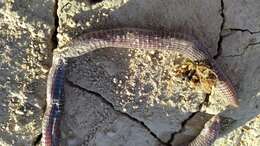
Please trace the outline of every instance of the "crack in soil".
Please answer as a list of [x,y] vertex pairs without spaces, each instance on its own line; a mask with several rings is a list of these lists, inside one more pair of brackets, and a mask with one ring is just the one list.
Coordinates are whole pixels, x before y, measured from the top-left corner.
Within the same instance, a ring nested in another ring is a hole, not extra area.
[[248,29],[234,28],[227,28],[224,30],[235,31],[247,32],[251,34],[255,34],[260,33],[260,31],[252,31]]
[[34,140],[32,145],[34,146],[38,146],[40,144],[42,136],[42,133],[40,133],[40,134],[36,136],[35,140]]
[[221,57],[227,57],[225,58],[232,57],[239,57],[244,55],[247,51],[250,46],[252,46],[259,45],[260,43],[260,42],[255,42],[257,43],[249,43],[246,47],[241,50],[243,50],[240,54],[236,54],[223,56]]
[[94,4],[102,2],[104,0],[89,0],[90,4]]
[[94,95],[101,99],[103,102],[104,103],[108,105],[115,111],[121,114],[121,115],[126,117],[133,121],[134,121],[140,125],[145,129],[156,139],[162,144],[165,146],[170,146],[169,144],[164,142],[158,137],[157,136],[157,135],[150,130],[148,126],[147,127],[143,121],[140,121],[136,118],[135,118],[128,114],[120,111],[120,110],[115,109],[112,103],[110,102],[104,97],[100,94],[96,92],[85,88],[77,84],[72,81],[71,81],[68,79],[66,79],[66,83],[67,83],[72,87],[77,88],[81,90]]
[[226,18],[225,19],[224,8],[224,0],[221,0],[221,4],[220,15],[222,18],[222,20],[220,28],[219,37],[217,49],[217,53],[216,54],[213,58],[216,60],[222,53],[222,47],[223,37],[222,35],[223,31]]
[[51,39],[52,43],[52,51],[57,48],[58,44],[58,38],[57,38],[59,23],[59,19],[57,11],[58,9],[58,0],[55,0],[54,3],[54,9],[53,13],[54,21],[54,28],[53,30]]
[[172,137],[171,138],[167,143],[169,143],[169,144],[175,140],[175,136],[178,134],[182,133],[185,129],[185,127],[188,121],[194,117],[199,111],[192,113],[190,116],[181,123],[181,129],[179,131],[172,133]]

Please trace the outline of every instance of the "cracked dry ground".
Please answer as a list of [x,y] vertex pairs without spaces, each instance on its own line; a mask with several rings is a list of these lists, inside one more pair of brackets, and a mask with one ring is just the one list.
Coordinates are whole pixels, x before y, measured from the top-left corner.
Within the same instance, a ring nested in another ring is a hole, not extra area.
[[[86,31],[118,27],[134,27],[163,29],[172,30],[178,28],[188,31],[192,30],[204,44],[208,46],[210,52],[232,80],[238,90],[241,106],[237,109],[225,109],[225,105],[219,105],[223,98],[214,93],[207,99],[198,90],[208,91],[207,86],[195,86],[200,88],[192,89],[192,82],[188,82],[180,76],[175,77],[174,73],[179,73],[173,70],[180,61],[176,55],[169,52],[145,52],[138,50],[133,51],[116,49],[102,49],[71,60],[67,71],[65,112],[62,127],[63,145],[70,145],[114,145],[156,145],[164,143],[178,144],[184,138],[192,138],[200,129],[202,125],[195,124],[205,122],[210,116],[203,113],[215,114],[221,111],[224,119],[221,135],[214,145],[234,145],[260,145],[259,117],[260,91],[260,72],[259,67],[260,49],[260,20],[259,16],[260,4],[259,0],[227,0],[211,1],[197,0],[193,1],[185,0],[180,1],[176,0],[107,0],[97,3],[79,0],[72,1],[68,0],[57,1],[45,0],[0,0],[0,52],[1,58],[0,83],[0,145],[9,146],[38,145],[41,138],[41,117],[44,112],[45,102],[46,76],[51,63],[51,51],[57,47],[65,44],[70,41],[73,37]],[[200,118],[203,122],[197,122]],[[133,83],[135,88],[131,89]]]

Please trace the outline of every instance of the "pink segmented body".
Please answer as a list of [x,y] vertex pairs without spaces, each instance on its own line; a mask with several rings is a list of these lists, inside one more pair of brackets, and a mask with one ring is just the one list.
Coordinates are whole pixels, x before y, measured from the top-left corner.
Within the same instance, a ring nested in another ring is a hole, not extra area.
[[86,33],[82,35],[75,39],[72,43],[65,47],[69,49],[67,49],[61,54],[65,57],[75,57],[100,48],[114,47],[119,48],[131,48],[149,50],[155,49],[164,50],[171,50],[177,52],[184,55],[192,60],[198,61],[199,60],[207,60],[210,56],[206,49],[202,45],[202,44],[190,35],[185,35],[181,33],[171,33],[164,31],[159,32],[150,30],[143,29],[129,28],[121,28],[119,29],[114,29],[104,30]]
[[[97,49],[109,47],[142,49],[147,50],[157,49],[160,50],[169,50],[177,52],[194,61],[205,61],[212,65],[213,68],[221,81],[217,83],[216,89],[222,93],[230,99],[232,105],[237,106],[238,104],[236,93],[231,83],[223,72],[210,55],[206,48],[198,41],[193,37],[180,33],[158,32],[144,29],[128,28],[122,28],[118,29],[112,29],[86,33],[82,35],[63,48],[61,52],[57,52],[57,56],[63,60],[67,58],[76,57]],[[48,78],[47,91],[47,107],[43,123],[43,142],[44,146],[54,146],[59,145],[59,132],[60,112],[59,108],[63,101],[63,92],[64,68],[65,65],[61,62],[57,63],[54,62]],[[194,140],[190,144],[190,146],[197,146],[205,144],[210,144],[214,141],[219,130],[217,127],[219,124],[217,118],[214,118],[211,123],[207,124],[210,126],[205,127],[202,131],[206,129],[208,130],[201,134]],[[57,94],[53,92],[58,90],[62,91]],[[55,84],[58,80],[61,84]]]

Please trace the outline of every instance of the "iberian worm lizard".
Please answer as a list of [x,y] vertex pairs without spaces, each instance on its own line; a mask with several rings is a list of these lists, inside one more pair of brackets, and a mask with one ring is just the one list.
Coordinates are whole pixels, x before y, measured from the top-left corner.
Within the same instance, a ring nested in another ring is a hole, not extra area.
[[[121,28],[117,29],[113,29],[103,30],[92,32],[86,33],[76,38],[72,42],[65,46],[60,49],[57,49],[54,53],[54,58],[61,60],[65,60],[69,58],[80,56],[87,53],[100,48],[114,47],[119,48],[128,48],[150,50],[154,49],[163,50],[170,50],[179,53],[193,61],[202,61],[208,63],[216,73],[218,77],[218,80],[215,88],[228,98],[232,106],[238,107],[238,103],[237,96],[235,90],[227,76],[223,72],[219,66],[212,57],[209,53],[207,49],[196,39],[190,35],[185,34],[181,33],[172,33],[165,31],[154,31],[145,29],[131,28]],[[48,103],[48,100],[52,100],[47,98],[47,113],[45,119],[49,123],[47,127],[43,127],[43,129],[51,129],[53,120],[49,120],[53,114],[51,113],[55,110],[52,103]],[[52,82],[51,84],[48,84],[48,88],[61,89],[61,87],[49,87],[55,85],[56,78],[60,79],[58,73],[50,73],[49,77]],[[59,70],[62,65],[54,64],[51,70]],[[47,94],[50,94],[52,98],[52,96],[49,92],[51,91],[47,89]],[[43,137],[50,137],[48,135]]]

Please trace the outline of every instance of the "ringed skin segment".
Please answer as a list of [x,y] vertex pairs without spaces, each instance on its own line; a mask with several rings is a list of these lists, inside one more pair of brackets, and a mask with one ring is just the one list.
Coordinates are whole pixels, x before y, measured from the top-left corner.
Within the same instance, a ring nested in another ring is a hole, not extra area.
[[162,50],[170,50],[181,54],[193,61],[203,61],[209,64],[216,73],[218,77],[219,81],[217,81],[216,88],[217,91],[227,97],[229,101],[231,106],[235,107],[239,106],[237,95],[235,89],[228,78],[224,73],[220,67],[209,53],[206,47],[205,47],[195,38],[189,35],[182,33],[172,33],[165,31],[156,31],[144,29],[134,28],[119,28],[115,29],[110,29],[97,31],[86,33],[78,37],[68,45],[62,48],[62,51],[57,53],[65,58],[76,57],[100,48],[114,47],[119,48],[129,48],[149,50],[155,49]]
[[60,126],[62,111],[62,107],[64,100],[64,89],[65,61],[62,59],[58,59],[55,63],[55,60],[50,70],[47,83],[47,105],[46,110],[43,121],[42,131],[43,135],[42,140],[42,145],[45,146],[59,146],[60,140]]
[[207,121],[204,127],[198,136],[191,142],[186,146],[211,146],[218,136],[219,135],[220,127],[220,117],[218,115],[214,115],[209,121]]

